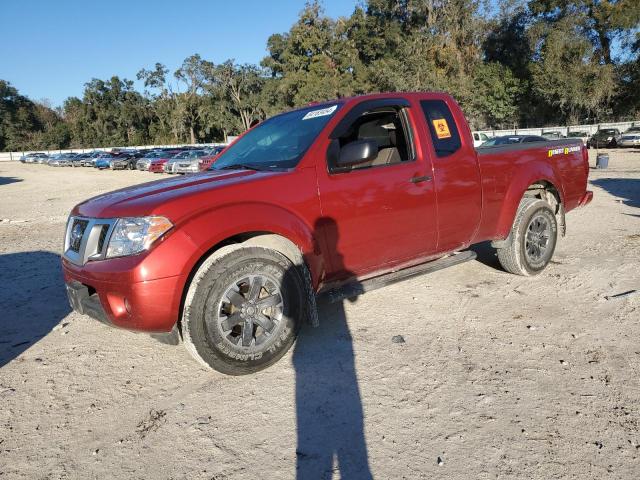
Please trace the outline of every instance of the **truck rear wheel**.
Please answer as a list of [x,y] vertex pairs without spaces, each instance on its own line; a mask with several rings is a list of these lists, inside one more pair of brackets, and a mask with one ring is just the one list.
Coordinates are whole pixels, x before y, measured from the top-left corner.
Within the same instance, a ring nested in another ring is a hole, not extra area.
[[276,251],[260,247],[229,246],[215,253],[200,267],[193,280],[186,299],[181,327],[185,345],[190,353],[205,366],[230,375],[240,375],[253,373],[268,367],[278,361],[294,343],[304,315],[305,290],[303,278],[297,268],[283,255]]
[[552,257],[556,247],[558,231],[555,215],[550,205],[546,201],[536,198],[526,197],[521,200],[510,234],[503,247],[497,249],[498,258],[503,268],[508,272],[519,275],[530,276],[540,273],[548,264]]

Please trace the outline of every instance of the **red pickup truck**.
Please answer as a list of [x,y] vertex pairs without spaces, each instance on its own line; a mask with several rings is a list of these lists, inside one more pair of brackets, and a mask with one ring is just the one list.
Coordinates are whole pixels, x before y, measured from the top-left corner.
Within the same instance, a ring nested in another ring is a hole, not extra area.
[[474,149],[472,135],[459,106],[449,95],[438,93],[395,93],[361,96],[322,103],[277,115],[252,128],[221,153],[208,172],[144,184],[104,194],[77,205],[70,214],[66,231],[62,262],[69,300],[74,309],[113,326],[152,333],[169,342],[182,339],[193,356],[207,366],[228,374],[249,374],[273,364],[290,348],[304,319],[317,324],[316,296],[325,293],[334,298],[355,295],[379,285],[474,258],[466,248],[475,243],[491,240],[504,269],[515,274],[534,275],[544,269],[552,257],[559,235],[565,233],[565,213],[590,201],[593,194],[587,190],[588,152],[579,140],[561,140]]

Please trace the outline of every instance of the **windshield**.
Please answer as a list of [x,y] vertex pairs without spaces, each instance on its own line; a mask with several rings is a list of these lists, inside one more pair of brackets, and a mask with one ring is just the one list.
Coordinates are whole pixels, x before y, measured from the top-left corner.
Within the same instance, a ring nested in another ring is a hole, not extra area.
[[217,170],[236,166],[240,168],[249,166],[258,169],[285,169],[295,167],[321,131],[339,108],[338,104],[327,106],[314,106],[271,117],[248,132],[225,150],[211,168]]

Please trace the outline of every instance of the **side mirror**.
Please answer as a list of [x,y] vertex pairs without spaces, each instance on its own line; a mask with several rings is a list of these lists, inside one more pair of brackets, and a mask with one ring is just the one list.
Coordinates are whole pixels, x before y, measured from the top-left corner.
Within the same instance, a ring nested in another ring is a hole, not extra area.
[[336,160],[336,167],[341,170],[348,170],[350,167],[375,159],[378,153],[378,146],[376,140],[360,140],[350,143],[341,148],[337,159]]

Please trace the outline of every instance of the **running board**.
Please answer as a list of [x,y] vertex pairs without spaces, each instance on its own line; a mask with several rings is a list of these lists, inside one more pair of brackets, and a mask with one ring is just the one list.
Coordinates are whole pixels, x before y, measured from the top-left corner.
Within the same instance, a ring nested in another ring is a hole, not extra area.
[[351,282],[336,288],[319,293],[319,298],[326,299],[331,303],[335,303],[344,299],[356,297],[367,292],[425,274],[437,271],[452,266],[464,263],[476,258],[477,254],[472,251],[464,251],[443,258],[386,274],[358,282],[358,281]]

